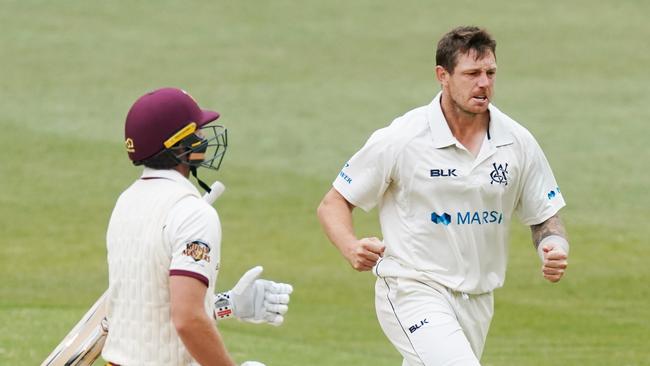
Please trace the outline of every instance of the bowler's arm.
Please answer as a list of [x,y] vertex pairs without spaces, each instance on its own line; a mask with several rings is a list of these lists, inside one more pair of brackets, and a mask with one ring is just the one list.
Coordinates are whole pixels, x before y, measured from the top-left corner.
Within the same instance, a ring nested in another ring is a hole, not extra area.
[[532,235],[533,243],[543,263],[542,270],[544,277],[551,282],[558,282],[563,276],[568,265],[568,260],[569,246],[567,233],[563,223],[558,214],[556,214],[543,222],[530,227]]
[[322,227],[327,237],[342,254],[355,270],[360,271],[368,271],[374,266],[383,254],[385,247],[383,243],[376,237],[358,239],[354,232],[352,213],[355,207],[352,203],[348,202],[336,189],[332,188],[326,193],[317,210],[317,214]]

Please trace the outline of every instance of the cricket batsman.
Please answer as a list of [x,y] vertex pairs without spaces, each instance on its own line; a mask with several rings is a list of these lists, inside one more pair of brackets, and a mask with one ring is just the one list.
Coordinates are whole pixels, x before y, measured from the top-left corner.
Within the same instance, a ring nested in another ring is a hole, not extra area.
[[[230,292],[214,295],[220,262],[221,228],[218,213],[209,203],[221,192],[215,192],[197,177],[197,168],[218,169],[227,147],[227,133],[224,127],[211,123],[220,117],[217,112],[201,109],[189,94],[180,89],[164,88],[145,94],[134,103],[127,115],[125,127],[125,146],[132,164],[144,167],[142,175],[120,195],[111,216],[107,231],[107,251],[109,275],[109,286],[104,302],[108,332],[102,352],[103,358],[111,365],[168,365],[172,366],[205,365],[235,366],[235,362],[230,355],[215,324],[215,319],[233,316],[252,322],[265,322],[277,325],[282,323],[292,289],[290,285],[259,279],[262,268],[256,267],[247,272]],[[188,179],[190,172],[208,193],[206,200]],[[254,366],[262,363],[249,361],[241,365]],[[224,186],[212,185],[218,191]]]

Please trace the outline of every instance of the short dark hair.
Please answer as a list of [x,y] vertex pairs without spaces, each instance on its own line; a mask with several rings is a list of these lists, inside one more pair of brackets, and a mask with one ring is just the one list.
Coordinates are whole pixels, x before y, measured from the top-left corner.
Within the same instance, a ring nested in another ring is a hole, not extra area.
[[172,169],[179,164],[181,164],[181,160],[178,158],[179,148],[176,146],[169,149],[164,149],[158,153],[151,157],[141,161],[133,161],[134,165],[143,165],[148,168],[165,170],[166,169]]
[[180,163],[167,149],[162,152],[144,161],[138,162],[134,162],[134,165],[143,165],[149,168],[163,170],[172,169]]
[[496,56],[496,42],[489,33],[485,29],[473,26],[461,26],[453,29],[443,36],[438,43],[436,53],[436,65],[441,66],[450,73],[453,73],[454,69],[457,64],[459,54],[465,54],[472,50],[476,51],[476,55],[477,59],[484,57],[490,50]]

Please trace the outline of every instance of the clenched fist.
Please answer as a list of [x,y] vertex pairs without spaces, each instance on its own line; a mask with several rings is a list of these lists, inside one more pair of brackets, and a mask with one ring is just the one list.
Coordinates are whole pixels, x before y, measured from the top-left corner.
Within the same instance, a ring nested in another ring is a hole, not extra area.
[[383,255],[385,248],[385,246],[382,241],[375,237],[363,238],[350,244],[343,253],[345,257],[354,269],[358,271],[368,271],[372,269],[377,262]]

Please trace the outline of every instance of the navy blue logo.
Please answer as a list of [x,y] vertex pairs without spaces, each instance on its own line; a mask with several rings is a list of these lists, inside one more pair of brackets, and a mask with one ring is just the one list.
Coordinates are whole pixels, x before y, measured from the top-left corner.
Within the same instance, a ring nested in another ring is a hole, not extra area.
[[451,222],[451,216],[446,213],[441,214],[443,215],[438,215],[437,213],[433,212],[431,214],[431,221],[437,224],[449,225]]
[[415,324],[410,327],[409,328],[410,333],[413,333],[419,329],[426,324],[428,324],[428,320],[425,318],[418,323],[420,324]]
[[505,166],[502,164],[497,165],[496,163],[493,163],[494,170],[490,173],[491,180],[491,184],[497,183],[498,184],[503,184],[507,186],[508,182],[507,178],[508,170],[508,163],[505,163]]
[[453,176],[455,177],[457,176],[456,171],[456,169],[431,169],[430,172],[430,177],[449,177]]

